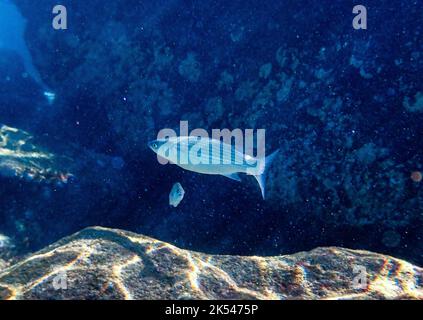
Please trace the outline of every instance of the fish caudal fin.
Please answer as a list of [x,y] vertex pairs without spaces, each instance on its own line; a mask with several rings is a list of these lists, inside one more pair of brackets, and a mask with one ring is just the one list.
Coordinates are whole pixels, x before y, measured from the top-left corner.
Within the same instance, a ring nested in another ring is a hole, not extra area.
[[279,151],[279,149],[274,152],[268,156],[261,160],[262,161],[263,161],[261,165],[262,167],[261,174],[257,175],[253,175],[257,181],[260,187],[263,199],[265,199],[265,188],[266,174],[268,169]]

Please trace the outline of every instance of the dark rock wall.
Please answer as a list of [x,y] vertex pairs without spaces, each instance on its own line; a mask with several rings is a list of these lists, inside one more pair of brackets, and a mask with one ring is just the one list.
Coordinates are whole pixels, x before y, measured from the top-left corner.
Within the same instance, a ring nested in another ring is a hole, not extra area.
[[[29,21],[26,38],[43,80],[58,94],[54,110],[34,125],[34,130],[53,136],[63,144],[76,144],[93,152],[123,159],[125,165],[114,173],[125,182],[117,182],[101,170],[105,176],[82,174],[80,178],[86,189],[74,191],[75,198],[64,196],[64,206],[41,204],[56,218],[46,219],[37,215],[41,243],[51,241],[84,225],[98,224],[129,229],[148,234],[183,247],[216,253],[271,254],[287,253],[322,245],[337,245],[385,252],[421,263],[423,250],[421,246],[423,197],[422,184],[411,180],[411,172],[422,169],[421,122],[423,115],[420,99],[422,64],[421,1],[394,3],[390,1],[369,1],[369,27],[368,31],[356,31],[351,26],[353,1],[285,1],[264,3],[260,1],[112,1],[62,1],[69,11],[68,31],[57,31],[51,28],[51,9],[56,2],[20,0],[17,4]],[[188,120],[191,128],[266,128],[267,150],[282,149],[268,174],[268,197],[264,203],[253,179],[248,176],[241,185],[219,177],[195,175],[171,166],[160,166],[146,144],[164,127],[178,128],[180,120]],[[180,181],[187,193],[178,209],[171,209],[167,202],[168,192],[175,181]],[[108,192],[100,192],[103,180],[111,179]],[[28,207],[39,201],[39,194],[28,200]],[[56,229],[54,235],[46,237],[43,231]],[[6,205],[7,210],[15,211],[15,207]]]

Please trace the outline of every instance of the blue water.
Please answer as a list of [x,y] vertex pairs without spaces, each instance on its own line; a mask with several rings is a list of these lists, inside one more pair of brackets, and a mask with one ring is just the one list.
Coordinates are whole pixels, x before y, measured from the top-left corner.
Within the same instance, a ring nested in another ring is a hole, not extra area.
[[[423,66],[422,1],[264,1],[182,1],[178,0],[142,1],[60,1],[67,9],[67,30],[56,30],[52,27],[54,0],[0,0],[0,19],[0,123],[30,132],[45,149],[67,160],[57,160],[73,177],[64,183],[53,181],[36,181],[4,175],[0,176],[0,233],[11,238],[19,255],[36,250],[85,227],[95,225],[129,230],[148,235],[181,247],[210,253],[268,255],[285,254],[322,246],[339,246],[382,252],[419,264],[423,263],[423,183],[418,175],[423,169]],[[188,121],[190,129],[266,129],[266,151],[281,150],[269,171],[266,184],[267,196],[263,201],[256,181],[247,175],[240,184],[221,176],[202,175],[170,165],[162,166],[147,145],[163,127],[178,130],[180,121]],[[367,30],[354,30],[352,8],[358,4],[366,5],[368,13]],[[169,206],[169,192],[176,181],[185,189],[185,197],[177,208]]]

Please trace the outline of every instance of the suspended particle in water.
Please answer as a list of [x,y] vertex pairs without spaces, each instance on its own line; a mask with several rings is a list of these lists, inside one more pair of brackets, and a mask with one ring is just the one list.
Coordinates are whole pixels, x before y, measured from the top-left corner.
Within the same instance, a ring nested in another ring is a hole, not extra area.
[[413,182],[420,183],[422,181],[423,177],[421,172],[419,171],[414,171],[413,173],[412,171],[410,178],[411,178]]

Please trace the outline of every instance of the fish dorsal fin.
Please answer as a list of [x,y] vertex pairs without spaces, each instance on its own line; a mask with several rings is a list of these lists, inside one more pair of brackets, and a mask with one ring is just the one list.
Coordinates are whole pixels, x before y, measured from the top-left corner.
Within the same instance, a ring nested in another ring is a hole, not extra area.
[[241,178],[239,177],[238,173],[235,173],[231,174],[224,174],[222,175],[228,178],[236,181],[241,182]]

